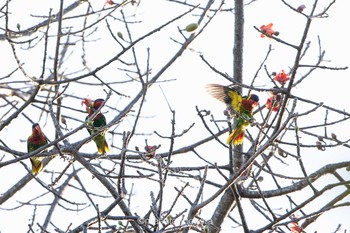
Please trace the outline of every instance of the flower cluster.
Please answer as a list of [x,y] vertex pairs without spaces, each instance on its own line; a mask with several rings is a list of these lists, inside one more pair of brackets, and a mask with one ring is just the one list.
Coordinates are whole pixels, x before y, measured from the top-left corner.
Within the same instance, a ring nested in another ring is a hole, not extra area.
[[305,231],[303,231],[303,227],[301,227],[298,223],[297,219],[294,215],[292,216],[291,217],[292,222],[289,225],[291,232],[292,233],[301,233]]
[[[273,92],[267,100],[266,104],[266,108],[271,110],[272,111],[277,112],[279,109],[281,105],[282,99],[282,94],[278,93],[276,94],[274,93]],[[279,33],[280,32],[273,30],[273,23],[270,23],[266,25],[262,25],[260,28],[261,33],[260,37],[263,38],[267,37],[271,39],[273,35],[278,37]],[[280,71],[282,72],[276,74],[276,73],[273,74],[274,76],[273,80],[279,83],[283,86],[289,79],[290,81],[290,75],[286,74],[284,70]]]
[[290,80],[290,76],[288,74],[287,75],[283,69],[281,72],[275,75],[274,80],[275,81],[279,82],[282,86],[283,85],[289,80]]
[[[281,105],[282,99],[282,94],[278,93],[271,93],[270,97],[267,99],[266,106],[267,109],[271,109],[271,111],[277,112],[279,109]],[[273,80],[280,83],[283,86],[289,79],[290,81],[290,77],[288,74],[287,75],[283,69],[280,73],[274,74],[275,75]]]
[[155,146],[147,146],[149,145],[145,146],[145,148],[144,148],[146,152],[146,156],[150,158],[154,158],[156,153],[156,151],[158,148],[158,147],[154,145]]
[[271,109],[271,111],[277,112],[279,109],[281,105],[282,99],[282,95],[279,93],[276,94],[272,93],[272,94],[268,99],[266,103],[266,107],[267,109]]
[[272,35],[278,36],[279,34],[279,32],[272,29],[273,23],[270,23],[266,25],[262,25],[260,28],[260,29],[262,33],[260,36],[262,37],[260,38],[264,38],[266,36],[270,38],[272,37]]
[[86,107],[86,112],[89,113],[90,111],[90,109],[92,102],[91,98],[88,98],[88,97],[84,99],[81,103],[82,107],[84,104]]

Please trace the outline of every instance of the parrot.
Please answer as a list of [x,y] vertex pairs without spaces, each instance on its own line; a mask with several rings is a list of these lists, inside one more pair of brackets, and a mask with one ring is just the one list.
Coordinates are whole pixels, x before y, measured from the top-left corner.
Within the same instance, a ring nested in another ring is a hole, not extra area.
[[233,132],[229,136],[226,142],[227,144],[238,145],[242,144],[244,139],[244,135],[246,127],[250,125],[249,119],[252,117],[254,108],[258,105],[259,98],[256,94],[251,94],[247,96],[243,96],[236,90],[230,87],[217,84],[207,84],[207,90],[211,96],[226,104],[227,108],[231,115],[236,115],[237,119],[237,123]]
[[[88,123],[89,126],[87,130],[91,136],[93,134],[97,131],[93,129],[97,129],[106,126],[106,119],[104,115],[100,112]],[[105,101],[102,99],[97,99],[93,101],[89,98],[85,98],[82,102],[82,106],[84,104],[86,105],[86,109],[88,113],[88,116],[86,116],[85,120],[86,122],[103,103]],[[105,131],[104,131],[99,134],[92,139],[95,143],[97,147],[99,153],[103,155],[110,151],[110,150],[105,138]]]
[[[36,123],[32,125],[32,134],[28,137],[27,144],[27,149],[28,153],[32,152],[41,147],[48,144],[47,138],[46,137],[43,133],[39,125],[39,124]],[[31,157],[30,159],[32,166],[32,174],[35,175],[39,173],[42,169],[43,165],[42,164],[42,157]]]

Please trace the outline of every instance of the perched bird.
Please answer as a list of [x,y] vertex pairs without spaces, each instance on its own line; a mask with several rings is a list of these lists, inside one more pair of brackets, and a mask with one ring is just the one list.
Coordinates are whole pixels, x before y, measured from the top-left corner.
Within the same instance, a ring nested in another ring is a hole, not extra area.
[[[87,129],[90,135],[94,134],[96,132],[102,127],[106,126],[106,119],[104,115],[100,112],[94,117],[94,118],[89,121]],[[85,98],[82,102],[82,104],[85,104],[88,115],[85,120],[86,121],[98,110],[105,100],[101,99],[97,99],[94,101],[88,98]],[[105,154],[110,151],[110,150],[105,138],[105,131],[102,131],[102,132],[93,138],[93,140],[96,144],[99,153],[104,155]]]
[[233,132],[229,136],[227,140],[227,144],[237,145],[242,144],[244,138],[245,128],[250,125],[250,118],[252,117],[254,108],[258,105],[259,99],[257,95],[253,94],[246,96],[242,97],[240,93],[236,90],[230,87],[224,86],[217,84],[208,84],[207,87],[208,92],[215,98],[225,103],[230,114],[231,115],[236,115],[237,119],[237,123]]
[[[36,123],[32,125],[32,134],[28,137],[27,144],[27,149],[28,153],[29,153],[47,144],[48,144],[48,142],[39,125],[39,124]],[[32,166],[32,174],[34,175],[39,173],[42,169],[42,157],[31,157],[30,159]]]

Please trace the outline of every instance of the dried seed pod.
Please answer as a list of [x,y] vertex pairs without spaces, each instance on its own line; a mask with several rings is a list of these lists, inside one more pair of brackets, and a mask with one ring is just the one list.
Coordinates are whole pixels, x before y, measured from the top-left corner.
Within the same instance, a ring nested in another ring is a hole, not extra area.
[[273,35],[278,36],[280,33],[277,31],[276,30],[273,34]]
[[326,147],[325,149],[324,143],[320,142],[321,141],[316,141],[316,146],[318,150],[325,151]]
[[283,150],[279,148],[278,149],[278,154],[283,157],[287,157],[286,156]]
[[333,140],[337,140],[337,138],[336,134],[332,133],[331,132],[331,137]]
[[306,7],[303,3],[302,5],[300,5],[297,9],[298,12],[302,12]]

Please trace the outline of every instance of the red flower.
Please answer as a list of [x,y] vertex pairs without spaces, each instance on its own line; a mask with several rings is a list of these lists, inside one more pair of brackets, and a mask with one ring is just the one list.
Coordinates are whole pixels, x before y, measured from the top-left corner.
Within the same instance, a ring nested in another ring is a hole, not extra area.
[[294,215],[293,215],[290,217],[292,221],[289,225],[291,232],[292,233],[301,233],[303,232],[303,228],[300,226],[299,226],[297,217]]
[[273,111],[277,112],[279,109],[281,105],[282,97],[283,96],[279,93],[277,94],[272,94],[268,99],[266,103],[266,107],[267,109],[271,109],[271,111]]
[[303,232],[303,228],[300,226],[299,226],[297,222],[291,222],[290,225],[291,233],[301,233]]
[[156,145],[152,146],[145,146],[146,156],[150,158],[154,158],[156,153],[156,151],[159,147],[160,146],[155,146]]
[[282,72],[277,74],[274,78],[274,81],[276,81],[283,85],[287,82],[290,78],[288,74],[287,75],[283,69]]
[[268,25],[262,25],[260,28],[260,29],[262,33],[260,36],[262,37],[260,38],[264,38],[265,36],[270,37],[272,37],[272,35],[278,36],[279,34],[279,32],[277,31],[275,31],[272,29],[273,23],[269,23]]
[[81,103],[82,107],[85,103],[86,107],[86,112],[88,112],[89,114],[90,110],[90,107],[93,101],[92,102],[91,98],[85,98]]

